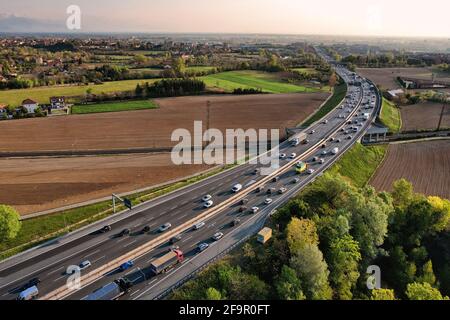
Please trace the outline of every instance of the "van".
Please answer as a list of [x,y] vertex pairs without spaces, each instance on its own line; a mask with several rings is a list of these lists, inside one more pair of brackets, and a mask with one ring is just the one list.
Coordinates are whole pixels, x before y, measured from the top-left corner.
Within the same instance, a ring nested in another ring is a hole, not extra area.
[[39,291],[37,287],[35,286],[33,286],[21,292],[20,293],[17,299],[18,300],[33,300],[37,298],[39,294]]

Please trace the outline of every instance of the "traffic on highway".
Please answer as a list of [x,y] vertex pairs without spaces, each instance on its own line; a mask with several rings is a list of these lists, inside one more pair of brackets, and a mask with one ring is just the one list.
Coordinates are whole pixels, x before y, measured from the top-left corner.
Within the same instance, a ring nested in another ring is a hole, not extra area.
[[[80,232],[74,232],[72,241],[58,243],[58,239],[36,251],[30,251],[0,263],[0,299],[5,300],[19,299],[26,300],[34,298],[88,300],[139,299],[151,299],[156,298],[207,263],[220,255],[239,241],[249,236],[248,228],[257,221],[263,222],[278,207],[319,176],[359,139],[372,122],[380,104],[380,97],[373,84],[335,63],[317,48],[318,53],[335,67],[337,73],[346,83],[348,88],[346,98],[323,119],[281,144],[279,150],[280,167],[269,177],[260,175],[261,165],[245,163],[195,184],[135,208],[123,215],[101,221]],[[71,275],[76,272],[89,276],[89,281],[81,284],[81,288],[61,293]],[[136,253],[132,259],[127,258],[131,251],[144,246],[153,241],[156,245]]]

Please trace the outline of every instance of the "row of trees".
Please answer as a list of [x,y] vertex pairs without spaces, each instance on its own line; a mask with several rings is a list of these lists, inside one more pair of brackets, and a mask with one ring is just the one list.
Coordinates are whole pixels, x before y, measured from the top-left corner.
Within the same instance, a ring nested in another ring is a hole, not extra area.
[[[445,299],[450,292],[450,254],[449,235],[450,201],[434,197],[427,197],[415,194],[410,183],[403,180],[395,183],[392,193],[378,193],[370,186],[359,189],[354,187],[338,175],[325,174],[299,196],[291,201],[273,216],[274,238],[264,247],[254,242],[245,244],[240,255],[211,267],[196,280],[176,291],[174,299],[275,299],[291,300],[314,299],[370,299],[377,300],[410,299],[414,300]],[[381,268],[382,286],[390,289],[368,290],[367,285],[367,267],[375,264]],[[224,274],[238,273],[240,282],[228,280]],[[234,292],[231,284],[237,285]]]

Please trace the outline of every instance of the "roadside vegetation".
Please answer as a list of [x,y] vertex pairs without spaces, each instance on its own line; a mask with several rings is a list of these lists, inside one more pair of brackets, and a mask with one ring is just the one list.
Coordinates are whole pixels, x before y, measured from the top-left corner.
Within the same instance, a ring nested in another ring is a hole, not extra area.
[[391,133],[396,133],[400,132],[402,126],[400,109],[393,103],[384,98],[383,97],[382,109],[380,115],[380,120],[384,126],[388,127]]
[[[113,213],[113,210],[111,201],[105,201],[99,203],[72,209],[57,213],[21,221],[21,228],[11,236],[0,238],[0,261],[40,244],[78,229],[105,218]],[[134,206],[171,192],[204,179],[232,167],[233,166],[225,166],[172,184],[160,187],[136,194],[128,196]],[[122,205],[116,207],[117,212],[126,208]],[[0,220],[3,220],[3,215],[2,206],[0,206]],[[4,230],[0,229],[0,236]],[[20,218],[17,213],[17,220]]]
[[345,98],[347,91],[347,86],[346,84],[342,82],[334,87],[334,91],[332,96],[317,112],[303,123],[301,125],[306,127],[311,125],[313,123],[321,119],[331,111]]
[[[358,144],[331,169],[275,213],[267,224],[274,229],[274,237],[264,246],[256,242],[255,237],[220,261],[213,264],[173,293],[170,299],[205,299],[209,300],[242,299],[320,300],[327,299],[347,300],[352,299],[385,300],[403,299],[416,300],[435,300],[448,299],[450,292],[450,201],[436,197],[428,197],[414,193],[412,185],[405,180],[395,181],[392,193],[383,192],[377,193],[367,182],[374,171],[385,150],[384,146],[366,148]],[[368,265],[379,265],[382,271],[382,289],[370,290],[365,286],[369,276],[366,272]],[[351,171],[352,164],[356,157],[360,159]],[[366,166],[362,174],[354,174]]]
[[148,100],[141,100],[137,101],[116,102],[108,103],[104,103],[81,105],[76,105],[71,108],[71,114],[81,114],[98,113],[111,112],[130,111],[134,110],[155,109],[158,107],[154,101]]

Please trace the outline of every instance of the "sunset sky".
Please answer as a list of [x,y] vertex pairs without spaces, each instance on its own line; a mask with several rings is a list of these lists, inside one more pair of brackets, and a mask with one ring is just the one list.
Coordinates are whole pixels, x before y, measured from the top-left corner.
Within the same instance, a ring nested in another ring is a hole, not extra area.
[[404,0],[343,0],[339,1],[327,0],[185,0],[56,0],[16,0],[12,1],[2,0],[0,4],[0,19],[13,15],[19,17],[32,18],[50,26],[58,25],[65,26],[66,8],[72,4],[80,6],[82,13],[82,32],[102,31],[123,32],[200,32],[223,33],[250,33],[356,35],[450,37],[450,22],[449,24],[450,0],[430,0],[426,1]]

